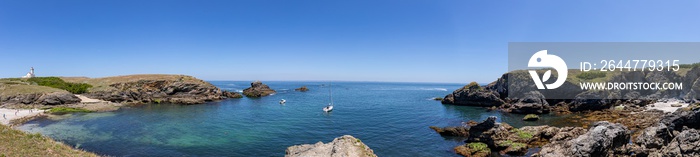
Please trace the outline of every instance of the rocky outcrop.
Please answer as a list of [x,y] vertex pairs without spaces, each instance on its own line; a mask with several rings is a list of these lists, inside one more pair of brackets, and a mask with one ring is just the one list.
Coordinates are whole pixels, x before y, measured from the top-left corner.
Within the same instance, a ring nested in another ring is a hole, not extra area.
[[[190,76],[180,75],[163,75],[151,76],[133,75],[131,76],[120,76],[116,77],[100,78],[88,81],[88,83],[92,83],[93,87],[84,95],[90,98],[103,100],[120,103],[130,103],[134,104],[145,103],[166,103],[189,104],[198,104],[206,102],[228,98],[233,98],[240,97],[235,93],[223,91],[209,83]],[[109,82],[107,83],[94,83],[96,82]]]
[[276,92],[268,87],[268,86],[259,81],[255,81],[251,83],[251,87],[247,88],[248,89],[243,90],[243,94],[248,97],[261,97],[270,95]]
[[319,142],[315,144],[307,144],[291,146],[286,149],[285,157],[308,157],[313,156],[336,157],[376,157],[372,149],[371,149],[361,141],[361,140],[349,135],[345,135],[334,139],[332,142],[326,143]]
[[469,135],[469,128],[461,126],[459,127],[446,127],[442,128],[434,126],[432,126],[428,127],[432,129],[435,131],[439,134],[443,136],[449,136],[468,137]]
[[541,151],[534,156],[575,156],[579,157],[598,156],[609,156],[615,153],[612,150],[623,146],[629,142],[630,136],[630,132],[626,127],[621,124],[615,123],[615,124],[604,121],[594,123],[594,126],[586,133],[566,142],[558,142],[560,143],[553,142],[542,147]]
[[305,86],[301,86],[303,87],[297,88],[296,87],[295,91],[305,92],[310,90]]
[[665,115],[657,124],[644,130],[644,133],[637,138],[637,143],[645,146],[648,148],[658,148],[659,146],[666,145],[671,139],[673,132],[680,132],[686,128],[695,129],[700,129],[700,109],[695,109],[691,110],[679,110],[673,113],[669,113]]
[[500,99],[499,93],[491,90],[484,89],[474,82],[473,82],[468,85],[456,90],[451,94],[447,95],[441,102],[444,104],[465,105],[470,106],[480,106],[484,107],[499,106],[505,103],[502,99]]
[[23,104],[27,105],[31,104],[44,105],[54,105],[71,104],[80,102],[80,99],[73,94],[66,92],[53,92],[49,93],[30,93],[26,94],[6,95],[0,95],[0,104],[4,105],[7,104]]

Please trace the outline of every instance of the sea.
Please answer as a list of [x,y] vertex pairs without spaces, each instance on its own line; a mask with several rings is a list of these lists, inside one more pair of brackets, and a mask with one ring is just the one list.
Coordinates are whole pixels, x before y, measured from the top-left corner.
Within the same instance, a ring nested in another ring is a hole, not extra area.
[[[30,121],[17,128],[32,133],[39,133],[77,148],[103,155],[116,156],[284,156],[287,147],[302,144],[325,143],[344,135],[352,135],[367,145],[379,156],[424,156],[428,157],[443,156],[449,157],[456,156],[453,147],[464,144],[464,138],[440,136],[428,126],[459,126],[470,120],[482,121],[491,116],[498,116],[497,122],[504,122],[516,127],[549,124],[559,119],[555,116],[543,115],[541,120],[532,122],[521,121],[524,115],[499,112],[480,107],[445,105],[432,98],[443,97],[465,84],[433,83],[352,82],[317,82],[263,81],[278,93],[260,98],[227,99],[195,105],[161,104],[149,104],[126,107],[113,112],[79,113],[51,116]],[[250,86],[250,81],[208,81],[223,90],[240,92]],[[330,103],[331,93],[335,109],[328,114],[321,109]],[[305,92],[294,91],[303,85],[311,90]],[[287,103],[279,104],[280,99],[285,99]]]

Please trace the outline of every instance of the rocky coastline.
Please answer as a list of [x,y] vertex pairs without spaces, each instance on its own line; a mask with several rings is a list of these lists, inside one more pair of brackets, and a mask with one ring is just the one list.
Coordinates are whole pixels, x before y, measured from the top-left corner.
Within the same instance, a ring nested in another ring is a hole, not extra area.
[[[471,121],[464,126],[430,127],[442,136],[466,137],[465,143],[454,148],[455,153],[465,156],[513,155],[518,156],[654,156],[700,156],[700,130],[700,103],[698,93],[700,89],[700,67],[690,67],[678,72],[638,72],[618,73],[599,79],[603,81],[620,82],[634,81],[641,82],[680,82],[687,86],[681,90],[613,91],[582,91],[576,83],[579,79],[567,78],[567,82],[562,87],[566,92],[549,92],[545,90],[526,91],[525,88],[534,88],[534,84],[526,74],[521,71],[509,72],[488,85],[482,86],[473,82],[445,96],[441,102],[447,105],[460,105],[486,107],[492,110],[517,114],[572,114],[576,114],[558,122],[572,125],[571,127],[529,126],[514,128],[504,123],[496,123],[497,117],[491,117],[480,123]],[[552,99],[547,97],[570,97],[570,99]],[[514,80],[519,84],[508,84]],[[668,103],[677,101],[676,105]]]

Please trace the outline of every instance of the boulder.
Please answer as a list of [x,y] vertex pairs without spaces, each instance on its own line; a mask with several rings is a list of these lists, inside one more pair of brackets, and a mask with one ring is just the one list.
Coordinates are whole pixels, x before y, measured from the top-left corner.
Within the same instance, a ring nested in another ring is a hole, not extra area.
[[243,94],[247,96],[248,97],[261,97],[270,95],[276,92],[268,87],[268,86],[259,81],[255,81],[251,83],[251,87],[247,88],[248,89],[243,90]]
[[491,155],[491,151],[486,144],[478,142],[473,142],[475,143],[471,143],[458,146],[454,148],[454,149],[456,153],[466,157],[487,157]]
[[609,98],[615,97],[614,93],[609,92],[607,91],[597,90],[595,91],[587,91],[577,95],[572,101],[569,105],[569,110],[574,112],[579,111],[599,110],[606,109],[610,108],[615,102]]
[[301,86],[303,87],[297,88],[296,87],[295,91],[305,92],[309,90],[306,86]]
[[511,104],[509,109],[511,113],[530,114],[540,114],[549,113],[550,109],[549,103],[546,100],[543,94],[542,94],[538,91],[531,91],[527,93],[525,93],[524,97],[517,100],[517,102]]
[[286,149],[285,157],[306,157],[313,156],[336,157],[376,157],[372,149],[371,149],[361,141],[361,140],[349,135],[346,135],[336,138],[331,142],[325,144],[319,141],[318,143],[314,144],[307,144],[291,146]]
[[600,121],[602,122],[597,122],[590,128],[588,132],[575,138],[565,142],[553,142],[542,147],[541,151],[533,156],[575,156],[579,157],[598,156],[608,156],[613,154],[612,150],[625,145],[629,140],[630,136],[630,132],[624,125],[617,123],[613,124],[606,121]]

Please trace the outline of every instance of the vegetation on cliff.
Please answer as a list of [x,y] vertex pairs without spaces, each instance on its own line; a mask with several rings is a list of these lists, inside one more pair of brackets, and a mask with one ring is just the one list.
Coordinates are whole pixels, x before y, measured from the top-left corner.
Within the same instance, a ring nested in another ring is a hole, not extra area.
[[61,89],[68,91],[75,94],[80,94],[88,92],[88,89],[92,87],[90,84],[82,83],[74,83],[66,82],[60,78],[58,77],[33,77],[35,78],[30,78],[25,81],[27,81],[32,83],[36,83],[37,85],[44,86]]
[[0,125],[0,148],[0,156],[99,156],[92,153],[75,149],[70,146],[55,141],[38,133],[34,134],[27,133],[22,131],[16,130],[4,125]]

